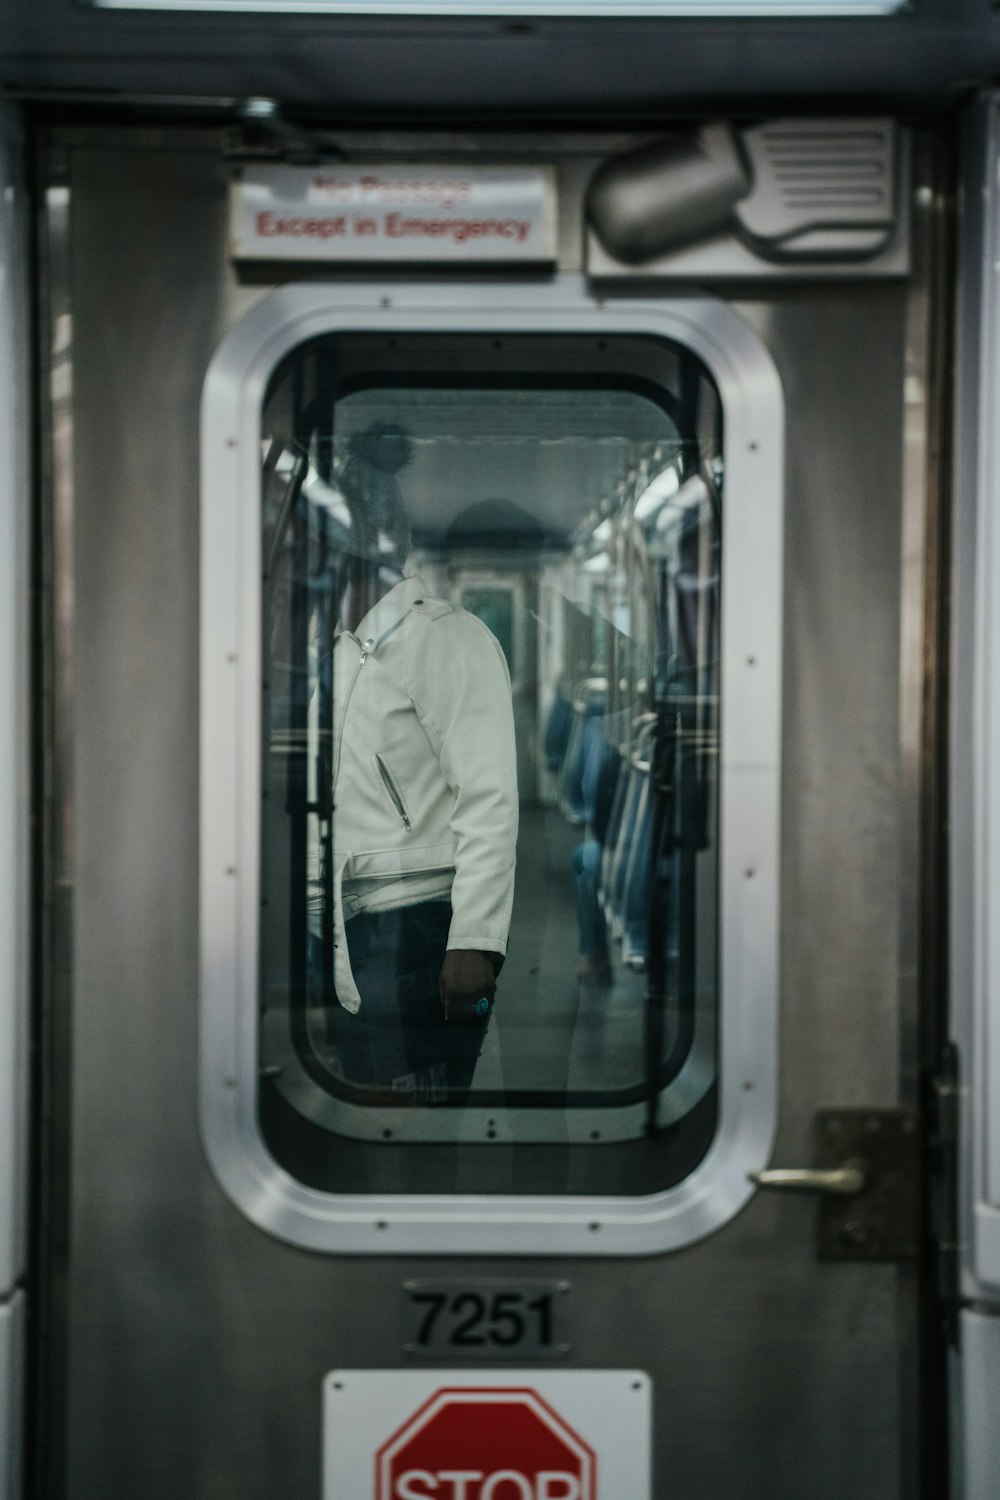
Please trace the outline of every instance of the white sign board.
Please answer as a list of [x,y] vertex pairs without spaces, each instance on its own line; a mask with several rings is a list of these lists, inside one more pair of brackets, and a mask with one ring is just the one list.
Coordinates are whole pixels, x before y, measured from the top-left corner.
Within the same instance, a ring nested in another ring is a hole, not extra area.
[[647,1374],[630,1371],[527,1370],[333,1371],[324,1382],[324,1467],[322,1500],[650,1500],[651,1430],[651,1386]]
[[230,248],[233,259],[297,261],[463,263],[554,262],[557,251],[556,181],[552,168],[438,166],[434,165],[367,166],[334,164],[314,167],[267,165],[242,168],[230,188]]

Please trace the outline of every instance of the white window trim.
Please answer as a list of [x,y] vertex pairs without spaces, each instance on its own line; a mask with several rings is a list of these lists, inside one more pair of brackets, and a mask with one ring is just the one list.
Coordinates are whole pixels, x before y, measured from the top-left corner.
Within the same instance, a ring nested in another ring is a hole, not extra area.
[[[735,311],[715,298],[597,302],[581,277],[563,276],[545,284],[352,285],[296,283],[265,297],[230,330],[210,364],[202,399],[200,953],[202,1128],[209,1160],[226,1193],[255,1224],[284,1241],[313,1250],[344,1253],[645,1254],[681,1248],[720,1228],[753,1194],[748,1175],[766,1165],[776,1124],[783,520],[783,401],[778,373],[761,339]],[[703,361],[715,380],[723,403],[726,511],[723,569],[720,801],[720,1087],[717,1132],[708,1153],[691,1175],[670,1190],[641,1196],[332,1195],[304,1186],[273,1161],[257,1124],[260,789],[260,452],[262,403],[270,376],[280,360],[299,344],[325,333],[393,331],[657,335],[687,347]]]

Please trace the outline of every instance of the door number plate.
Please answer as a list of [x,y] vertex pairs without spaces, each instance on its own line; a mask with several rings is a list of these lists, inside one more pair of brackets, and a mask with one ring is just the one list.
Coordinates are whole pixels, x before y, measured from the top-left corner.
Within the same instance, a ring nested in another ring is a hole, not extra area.
[[403,1352],[410,1359],[473,1361],[481,1364],[493,1362],[560,1359],[571,1353],[566,1326],[566,1307],[570,1287],[567,1281],[474,1281],[454,1282],[415,1280],[403,1284]]

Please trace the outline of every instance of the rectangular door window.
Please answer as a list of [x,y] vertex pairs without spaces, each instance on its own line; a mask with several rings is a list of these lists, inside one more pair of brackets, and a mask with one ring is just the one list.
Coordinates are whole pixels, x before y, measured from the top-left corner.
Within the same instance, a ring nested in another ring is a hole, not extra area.
[[261,763],[258,1121],[269,1152],[298,1181],[325,1192],[518,1194],[655,1193],[682,1181],[706,1154],[716,1127],[719,909],[720,587],[723,534],[722,408],[716,384],[695,354],[661,337],[339,332],[309,338],[286,355],[268,382],[261,415]]

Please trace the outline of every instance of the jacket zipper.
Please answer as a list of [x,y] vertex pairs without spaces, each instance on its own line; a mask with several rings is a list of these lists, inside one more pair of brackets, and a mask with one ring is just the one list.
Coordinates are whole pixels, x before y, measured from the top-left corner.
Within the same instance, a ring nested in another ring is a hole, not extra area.
[[397,813],[403,826],[407,831],[411,831],[411,821],[403,803],[402,798],[388,767],[380,754],[376,753],[373,758],[379,775],[385,790]]
[[346,720],[347,708],[358,677],[374,647],[375,642],[367,639],[361,646],[361,652],[360,659],[346,691],[341,709],[340,720],[336,740],[334,763],[333,785],[335,793],[341,758],[342,742]]

